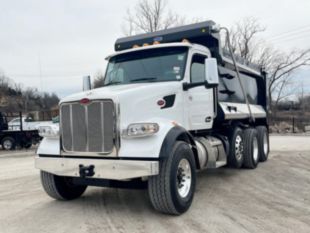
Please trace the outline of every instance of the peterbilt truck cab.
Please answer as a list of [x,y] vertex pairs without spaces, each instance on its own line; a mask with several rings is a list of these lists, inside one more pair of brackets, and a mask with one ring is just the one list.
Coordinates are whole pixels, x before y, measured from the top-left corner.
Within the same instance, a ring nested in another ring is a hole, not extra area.
[[59,105],[60,113],[60,124],[52,126],[40,126],[40,133],[44,138],[39,146],[35,160],[35,166],[41,170],[42,185],[47,194],[53,198],[63,200],[70,200],[80,197],[88,186],[94,186],[126,188],[146,188],[153,206],[157,211],[178,216],[188,210],[194,197],[196,182],[196,172],[225,166],[253,169],[260,163],[267,160],[269,149],[266,90],[266,76],[264,72],[238,60],[230,52],[230,57],[225,55],[220,43],[220,28],[210,21],[134,36],[118,39],[115,44],[115,53],[107,57],[108,63],[106,73],[101,88],[90,89],[89,78],[84,79],[84,91],[62,99]]

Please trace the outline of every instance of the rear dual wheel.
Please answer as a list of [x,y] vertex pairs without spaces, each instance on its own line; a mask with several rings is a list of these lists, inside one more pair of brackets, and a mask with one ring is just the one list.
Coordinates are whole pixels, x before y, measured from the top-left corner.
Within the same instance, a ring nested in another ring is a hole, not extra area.
[[267,160],[268,159],[269,149],[269,137],[267,128],[264,126],[258,126],[255,128],[249,128],[244,130],[244,160],[243,167],[253,169],[257,167],[259,161],[263,162]]
[[246,168],[255,169],[257,166],[259,162],[259,158],[258,137],[257,130],[254,128],[248,128],[244,130],[244,159],[243,166]]
[[269,151],[269,134],[267,128],[264,126],[257,126],[256,128],[258,135],[258,140],[259,156],[259,160],[262,162],[266,161],[268,159]]
[[234,128],[229,135],[230,149],[228,156],[228,163],[231,167],[238,168],[243,167],[252,169],[256,168],[259,162],[261,162],[268,160],[269,148],[269,137],[267,128],[264,126],[258,126],[255,128],[247,128],[243,130],[239,127]]
[[230,148],[228,156],[228,165],[231,167],[235,168],[239,168],[242,166],[244,158],[244,154],[243,150],[244,150],[243,130],[239,127],[236,127],[230,132],[229,136]]

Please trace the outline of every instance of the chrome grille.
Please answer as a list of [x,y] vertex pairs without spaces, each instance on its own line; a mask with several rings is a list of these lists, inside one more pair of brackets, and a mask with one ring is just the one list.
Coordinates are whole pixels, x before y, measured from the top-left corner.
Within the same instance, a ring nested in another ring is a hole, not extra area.
[[88,104],[81,104],[78,102],[68,103],[62,104],[60,108],[61,124],[62,147],[65,152],[79,152],[83,153],[87,152],[96,153],[110,153],[114,150],[115,128],[115,111],[113,102],[110,100],[103,100],[101,101],[93,101]]

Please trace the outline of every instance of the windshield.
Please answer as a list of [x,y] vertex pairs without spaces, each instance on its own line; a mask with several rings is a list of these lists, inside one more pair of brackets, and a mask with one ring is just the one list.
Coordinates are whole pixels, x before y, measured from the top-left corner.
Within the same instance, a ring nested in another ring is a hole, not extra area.
[[167,48],[152,49],[122,54],[112,57],[109,61],[106,76],[104,82],[104,86],[110,85],[125,84],[145,82],[179,81],[183,78],[185,67],[188,48],[186,47],[171,47]]

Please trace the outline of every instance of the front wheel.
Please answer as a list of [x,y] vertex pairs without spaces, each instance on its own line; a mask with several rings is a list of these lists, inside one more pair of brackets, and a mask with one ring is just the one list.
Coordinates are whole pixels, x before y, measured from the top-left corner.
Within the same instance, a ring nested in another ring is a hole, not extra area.
[[13,137],[7,137],[3,138],[2,142],[1,142],[3,150],[12,150],[14,149],[16,145],[15,140]]
[[189,146],[186,142],[177,141],[170,155],[160,163],[159,175],[151,176],[148,181],[148,191],[151,202],[154,208],[159,211],[167,214],[180,215],[188,210],[192,202],[194,196],[196,181],[196,170],[194,154]]
[[72,200],[77,198],[81,196],[85,191],[87,187],[88,186],[80,185],[76,185],[72,183],[72,178],[70,177],[57,176],[47,172],[43,171],[41,171],[41,182],[44,189],[47,194],[51,197],[58,200]]

